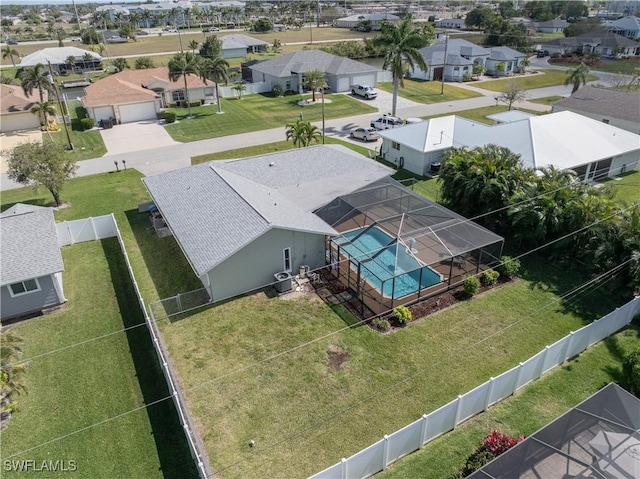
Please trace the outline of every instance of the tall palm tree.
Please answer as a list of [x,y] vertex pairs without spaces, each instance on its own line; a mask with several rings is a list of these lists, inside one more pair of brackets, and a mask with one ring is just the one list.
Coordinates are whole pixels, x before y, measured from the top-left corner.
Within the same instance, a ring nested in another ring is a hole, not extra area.
[[19,52],[15,49],[10,46],[11,45],[6,45],[2,50],[2,58],[5,59],[9,57],[11,61],[14,69],[16,65],[14,60],[14,56],[20,58]]
[[19,364],[19,360],[22,353],[22,347],[23,339],[16,335],[10,331],[0,331],[0,397],[2,405],[1,415],[5,417],[11,410],[5,410],[5,398],[13,393],[17,393],[26,392],[26,387],[24,383],[24,376],[25,368],[24,364]]
[[317,144],[321,138],[321,134],[317,127],[311,124],[309,121],[298,120],[294,123],[288,124],[286,126],[286,138],[293,141],[294,146],[298,147],[305,147],[310,145],[314,140]]
[[423,55],[418,50],[430,44],[430,39],[422,29],[413,26],[411,16],[407,15],[398,25],[387,22],[382,22],[380,35],[373,40],[374,45],[383,49],[384,53],[384,59],[383,68],[391,71],[393,78],[393,88],[392,115],[396,115],[398,91],[399,86],[404,87],[403,79],[405,72],[405,64],[414,69],[416,65],[425,72],[428,68]]
[[56,112],[56,108],[54,103],[50,101],[46,101],[42,102],[35,102],[29,111],[34,115],[38,115],[40,119],[40,124],[45,127],[50,140],[53,141],[49,128],[48,119],[49,116],[55,116]]
[[188,46],[192,51],[195,55],[195,50],[198,49],[199,45],[199,42],[196,40],[191,40],[188,45]]
[[236,83],[232,88],[233,90],[238,92],[239,98],[240,99],[242,99],[242,95],[245,90],[246,92],[246,85],[245,85],[242,83]]
[[571,94],[573,94],[579,89],[581,85],[585,85],[587,81],[587,77],[589,72],[589,68],[582,62],[578,67],[567,72],[567,77],[565,80],[564,85],[573,85]]
[[219,89],[219,82],[227,82],[229,78],[228,72],[229,64],[226,60],[219,56],[212,58],[204,58],[200,64],[200,75],[203,80],[210,80],[215,82],[216,88],[216,98],[218,106],[218,113],[222,113],[221,100]]
[[43,63],[39,63],[30,68],[24,68],[19,75],[22,85],[23,90],[26,96],[30,96],[35,88],[37,89],[39,94],[40,103],[44,103],[44,91],[51,93],[53,93],[53,85],[52,80],[49,76],[48,68]]
[[180,52],[170,59],[168,63],[168,67],[169,71],[168,76],[171,81],[177,81],[181,76],[184,82],[185,96],[188,108],[188,117],[191,118],[192,116],[190,101],[189,96],[189,91],[187,85],[187,76],[192,75],[200,76],[201,69],[199,60],[197,56],[191,52]]
[[150,22],[153,17],[153,15],[150,10],[145,9],[142,13],[141,16],[142,20],[144,20],[146,24],[147,30],[151,29],[150,28]]
[[305,71],[303,85],[308,88],[312,89],[312,101],[315,102],[315,94],[317,89],[327,87],[327,83],[324,71],[317,69]]

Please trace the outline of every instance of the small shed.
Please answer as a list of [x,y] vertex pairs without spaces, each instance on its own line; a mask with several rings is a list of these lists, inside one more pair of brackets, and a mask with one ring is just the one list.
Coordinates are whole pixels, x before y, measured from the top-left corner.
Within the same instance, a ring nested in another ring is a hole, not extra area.
[[50,208],[21,204],[17,204],[0,214],[0,232],[2,239],[2,247],[0,251],[0,259],[2,266],[0,273],[0,319],[4,320],[35,313],[66,302],[63,289],[62,274],[64,266],[57,235],[53,212]]

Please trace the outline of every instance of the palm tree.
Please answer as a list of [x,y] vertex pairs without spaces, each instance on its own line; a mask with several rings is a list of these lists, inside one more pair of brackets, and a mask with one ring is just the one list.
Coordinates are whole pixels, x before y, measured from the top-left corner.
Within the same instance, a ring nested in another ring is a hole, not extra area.
[[142,20],[144,20],[146,24],[147,30],[151,29],[150,28],[150,22],[153,17],[153,16],[150,10],[145,9],[142,13],[141,16]]
[[210,80],[215,82],[216,88],[216,97],[218,105],[218,113],[222,113],[221,104],[221,98],[219,90],[219,82],[227,82],[229,78],[228,73],[229,64],[226,60],[219,56],[212,58],[205,58],[200,64],[200,75],[203,80]]
[[76,57],[73,55],[71,55],[66,58],[66,61],[65,61],[72,73],[74,72],[74,68],[76,64]]
[[586,84],[587,78],[589,72],[589,68],[582,62],[578,67],[567,72],[567,77],[565,80],[564,85],[574,85],[570,94],[574,94],[581,86]]
[[137,31],[140,27],[140,22],[142,17],[140,13],[134,12],[132,12],[129,17],[130,22],[134,24]]
[[31,113],[39,116],[41,125],[45,127],[50,140],[53,141],[51,134],[49,130],[48,117],[51,116],[55,116],[56,112],[55,104],[50,101],[45,101],[43,102],[35,102],[30,110]]
[[9,397],[14,393],[27,392],[26,387],[23,381],[24,379],[25,365],[18,363],[22,352],[22,347],[23,339],[9,331],[0,331],[0,403],[2,406],[0,413],[3,419],[7,417],[11,410],[9,401],[5,401],[5,398]]
[[520,65],[522,68],[522,72],[525,73],[526,73],[527,66],[528,67],[529,67],[531,63],[529,59],[528,58],[524,58],[520,63]]
[[317,127],[306,121],[298,120],[294,123],[286,125],[286,134],[287,140],[292,140],[294,145],[299,148],[309,146],[313,140],[318,143],[321,137],[321,134]]
[[123,12],[117,12],[116,14],[115,12],[114,18],[118,25],[118,28],[122,28],[124,21],[125,17]]
[[318,88],[327,88],[327,83],[324,71],[317,69],[305,72],[303,81],[303,85],[308,88],[312,89],[312,101],[315,102],[315,93]]
[[393,78],[392,116],[396,114],[398,90],[399,86],[405,87],[403,80],[406,64],[413,69],[416,65],[423,71],[427,71],[427,65],[423,55],[418,50],[430,44],[430,39],[425,34],[423,30],[413,26],[411,16],[407,15],[398,25],[387,22],[383,22],[381,26],[381,34],[372,41],[374,45],[383,49],[385,53],[384,58],[383,68],[391,71]]
[[232,88],[233,90],[238,92],[239,98],[240,99],[242,99],[242,94],[247,88],[245,87],[247,86],[242,83],[236,83]]
[[16,65],[14,60],[14,56],[20,58],[19,52],[15,49],[10,46],[11,45],[6,45],[2,50],[2,58],[5,59],[9,57],[11,61],[14,69]]
[[189,91],[187,85],[187,76],[192,75],[199,76],[201,69],[198,57],[191,52],[180,52],[170,59],[167,66],[169,70],[168,76],[171,81],[177,81],[181,76],[184,82],[185,96],[188,108],[188,117],[192,119],[191,104],[190,106]]
[[60,47],[60,48],[64,46],[63,41],[67,36],[66,31],[62,28],[57,28],[55,31],[55,38],[58,42],[58,47]]
[[35,88],[38,90],[40,100],[40,104],[44,102],[44,90],[53,93],[53,79],[49,77],[49,72],[46,66],[41,63],[39,63],[30,68],[24,68],[19,75],[22,85],[23,90],[26,96],[30,96]]
[[195,55],[195,50],[198,49],[199,45],[199,42],[196,40],[191,40],[188,45],[189,47]]

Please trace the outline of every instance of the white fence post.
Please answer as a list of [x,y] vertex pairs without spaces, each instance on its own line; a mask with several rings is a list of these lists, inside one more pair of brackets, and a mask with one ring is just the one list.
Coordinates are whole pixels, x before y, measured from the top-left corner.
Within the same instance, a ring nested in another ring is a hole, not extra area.
[[75,241],[73,237],[69,222],[67,221],[64,222],[68,232],[71,243],[70,243],[71,245],[75,244]]
[[488,387],[483,409],[485,411],[488,409],[493,392],[494,388],[494,383],[495,379],[496,378],[492,377],[489,380],[489,385]]
[[463,397],[462,395],[458,395],[457,400],[455,417],[454,422],[454,429],[456,428],[460,421],[461,405]]
[[543,353],[541,359],[540,366],[537,372],[537,378],[541,377],[544,371],[544,365],[546,362],[546,360],[550,346],[546,345],[543,351]]
[[573,342],[574,335],[574,331],[571,331],[568,336],[567,343],[564,354],[563,355],[564,359],[563,362],[568,360],[570,356],[571,347]]
[[428,422],[428,415],[423,413],[422,418],[422,422],[421,427],[422,425],[421,435],[420,448],[422,448],[426,442],[426,438]]
[[94,237],[94,241],[95,240],[99,239],[99,236],[95,226],[94,219],[93,217],[89,217],[89,221],[91,225]]
[[341,469],[341,479],[347,479],[347,466],[348,462],[346,458],[342,458],[341,461],[342,466]]
[[521,362],[520,361],[518,371],[514,385],[513,393],[515,393],[518,389],[519,388],[518,386],[520,383],[522,377],[522,373],[524,364]]
[[388,462],[389,446],[389,437],[388,435],[384,435],[383,452],[383,470],[385,470],[387,466]]

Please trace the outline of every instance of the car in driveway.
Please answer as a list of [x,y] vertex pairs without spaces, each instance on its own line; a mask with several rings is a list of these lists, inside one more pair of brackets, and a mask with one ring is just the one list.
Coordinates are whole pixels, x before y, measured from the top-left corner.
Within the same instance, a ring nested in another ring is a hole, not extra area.
[[362,127],[354,129],[350,133],[350,137],[353,139],[357,139],[361,140],[365,142],[378,140],[380,137],[376,129],[370,127],[368,128]]
[[378,130],[383,130],[395,128],[400,127],[404,125],[403,121],[398,117],[393,116],[389,115],[384,115],[371,122],[370,126]]
[[365,85],[351,85],[351,94],[356,95],[366,98],[364,99],[373,99],[377,97],[377,92],[371,86]]

